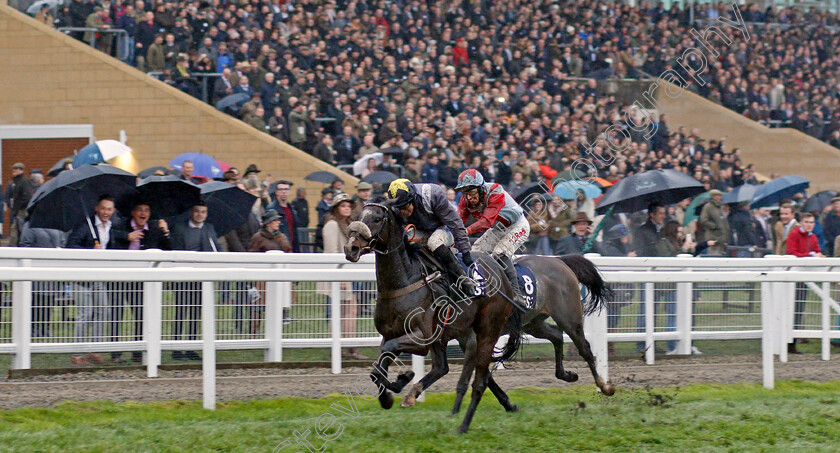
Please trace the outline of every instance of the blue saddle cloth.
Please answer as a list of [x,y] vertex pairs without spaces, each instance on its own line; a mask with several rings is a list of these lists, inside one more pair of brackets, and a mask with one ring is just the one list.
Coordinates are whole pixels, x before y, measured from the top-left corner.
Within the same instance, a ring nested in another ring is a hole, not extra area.
[[536,302],[537,290],[536,279],[533,273],[529,268],[519,264],[515,264],[514,266],[517,272],[519,285],[520,285],[521,292],[526,301],[528,309],[533,309]]

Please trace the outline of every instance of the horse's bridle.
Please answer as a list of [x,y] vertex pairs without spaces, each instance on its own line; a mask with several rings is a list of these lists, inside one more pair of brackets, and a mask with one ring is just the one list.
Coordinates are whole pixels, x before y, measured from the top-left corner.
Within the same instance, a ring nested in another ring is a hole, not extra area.
[[386,251],[381,251],[374,248],[382,241],[379,236],[390,220],[391,222],[391,214],[389,207],[381,203],[369,202],[364,204],[365,207],[372,206],[380,208],[385,211],[385,217],[380,228],[378,230],[376,234],[371,234],[371,238],[365,238],[369,243],[361,249],[362,254],[372,251],[378,254],[387,255],[400,250],[404,245],[403,241],[399,241],[399,246],[392,250],[391,250],[386,247]]

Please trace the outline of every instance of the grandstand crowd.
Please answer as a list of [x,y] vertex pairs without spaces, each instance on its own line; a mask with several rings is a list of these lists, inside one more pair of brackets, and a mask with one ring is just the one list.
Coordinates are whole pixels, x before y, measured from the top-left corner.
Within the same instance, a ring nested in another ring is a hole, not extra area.
[[[490,151],[505,152],[498,141],[511,133],[537,128],[542,138],[554,138],[566,124],[575,133],[578,129],[567,115],[587,106],[586,96],[573,103],[581,89],[569,78],[636,78],[677,68],[676,60],[687,48],[700,46],[689,32],[721,17],[736,20],[730,3],[697,5],[692,16],[689,10],[643,2],[634,7],[618,2],[508,1],[301,1],[181,2],[72,0],[52,15],[48,7],[37,14],[38,19],[58,26],[125,29],[127,39],[104,33],[78,32],[76,36],[116,55],[118,44],[128,47],[127,61],[198,97],[202,74],[223,74],[210,80],[210,100],[214,103],[232,94],[245,94],[227,110],[248,123],[311,153],[329,135],[336,150],[318,157],[341,164],[351,164],[369,133],[375,145],[416,146],[421,152],[453,146],[462,129],[495,130]],[[766,8],[750,3],[739,10],[748,27],[749,39],[735,39],[717,61],[710,61],[702,85],[694,82],[691,88],[706,97],[764,124],[789,126],[836,146],[840,143],[837,89],[838,71],[838,15],[812,10]]]

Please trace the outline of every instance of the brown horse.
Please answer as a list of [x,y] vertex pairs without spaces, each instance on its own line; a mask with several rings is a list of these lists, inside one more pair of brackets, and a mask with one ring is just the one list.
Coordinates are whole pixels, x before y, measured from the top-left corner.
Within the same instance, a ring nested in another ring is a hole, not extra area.
[[[563,366],[563,332],[567,333],[590,368],[596,384],[603,394],[611,396],[616,390],[598,374],[594,356],[584,335],[583,326],[583,314],[591,314],[605,308],[605,303],[611,299],[612,293],[599,273],[597,268],[590,260],[578,255],[558,257],[528,255],[517,258],[516,263],[526,266],[534,272],[537,298],[533,309],[523,315],[523,331],[535,337],[548,340],[554,345],[556,365],[555,377],[570,383],[578,380],[578,376],[575,372],[566,371]],[[455,401],[452,414],[457,414],[473,369],[475,341],[469,336],[458,341],[465,353],[464,366],[458,382]],[[501,404],[507,409],[510,403],[505,392],[492,382],[489,387]],[[585,286],[589,293],[586,304],[582,304],[578,282]],[[547,323],[548,317],[555,321],[556,325]]]
[[[493,360],[494,346],[513,310],[508,300],[512,294],[512,289],[500,266],[495,260],[484,254],[474,254],[475,261],[484,269],[486,279],[490,280],[486,294],[473,298],[459,297],[457,302],[447,296],[447,287],[461,287],[453,282],[443,283],[435,274],[425,275],[425,268],[415,253],[407,248],[401,216],[394,214],[389,201],[367,203],[356,221],[349,226],[349,238],[345,248],[345,257],[355,263],[363,253],[376,252],[377,300],[374,315],[375,326],[383,337],[378,358],[370,377],[380,389],[379,400],[382,407],[388,410],[393,404],[393,397],[389,392],[399,393],[414,376],[411,372],[401,374],[395,383],[387,379],[387,369],[399,353],[423,355],[432,352],[432,369],[418,383],[412,386],[404,400],[404,405],[411,405],[419,394],[448,372],[445,346],[449,340],[463,337],[470,333],[475,335],[474,367],[475,375],[471,402],[458,432],[463,434],[467,431],[490,377],[489,366]],[[518,347],[518,342],[514,341],[505,348],[502,360],[513,355]],[[511,338],[521,337],[519,326],[514,323]]]

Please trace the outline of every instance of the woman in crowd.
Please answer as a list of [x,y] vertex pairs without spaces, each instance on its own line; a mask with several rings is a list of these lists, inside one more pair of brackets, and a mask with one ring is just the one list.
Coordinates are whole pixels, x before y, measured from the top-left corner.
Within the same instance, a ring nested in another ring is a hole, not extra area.
[[[339,193],[332,199],[331,208],[326,216],[323,229],[324,253],[342,253],[349,237],[348,229],[351,219],[353,204],[349,195],[345,193]],[[342,311],[341,315],[343,332],[345,337],[355,337],[356,325],[358,315],[358,307],[355,296],[348,283],[342,282],[341,287]],[[330,283],[318,283],[318,292],[327,296],[327,313],[329,318],[331,302],[330,297]],[[367,359],[367,357],[358,352],[355,348],[350,347],[341,357],[362,360]]]
[[528,217],[532,234],[533,242],[535,245],[535,254],[540,255],[552,255],[549,240],[549,213],[541,199],[537,199],[533,201]]

